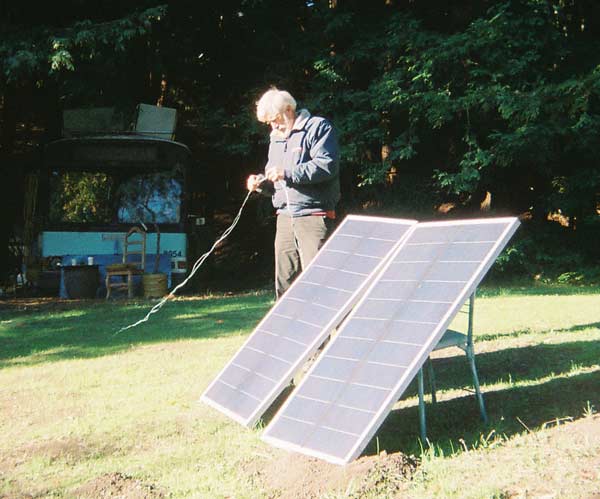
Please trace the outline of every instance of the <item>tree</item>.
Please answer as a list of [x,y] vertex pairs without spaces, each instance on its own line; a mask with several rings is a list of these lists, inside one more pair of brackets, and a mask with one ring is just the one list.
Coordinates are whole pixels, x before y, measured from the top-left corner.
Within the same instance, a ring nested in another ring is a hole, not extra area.
[[543,227],[549,214],[559,213],[580,238],[597,230],[600,174],[596,151],[599,136],[600,4],[591,0],[469,0],[456,4],[439,0],[417,2],[341,0],[231,0],[207,3],[184,0],[164,6],[153,1],[120,2],[104,0],[96,10],[80,1],[71,0],[26,13],[12,4],[5,8],[0,57],[3,104],[2,148],[6,152],[23,143],[14,126],[31,112],[29,142],[34,129],[43,128],[49,136],[56,135],[58,110],[63,106],[102,104],[130,107],[142,101],[161,101],[180,110],[179,139],[190,146],[199,163],[213,171],[211,186],[220,201],[242,192],[244,175],[263,167],[268,133],[254,118],[254,101],[271,83],[290,90],[302,105],[332,119],[340,133],[345,203],[353,209],[376,205],[390,213],[408,215],[418,212],[431,216],[435,207],[450,205],[467,210],[478,209],[483,198],[496,213],[528,214]]
[[[0,231],[0,279],[6,278],[6,251],[8,238],[15,221],[20,224],[23,202],[21,190],[14,186],[26,183],[23,165],[34,164],[38,157],[34,154],[36,145],[59,136],[61,125],[61,107],[68,106],[103,104],[130,104],[132,96],[141,93],[130,82],[139,82],[147,87],[149,79],[147,68],[130,63],[140,59],[132,53],[144,51],[154,26],[164,14],[166,9],[163,5],[140,1],[126,2],[104,1],[91,8],[84,2],[71,0],[41,5],[37,2],[3,3],[0,12],[0,93],[2,108],[0,126],[0,159],[7,175],[13,179],[2,184],[0,195],[10,209],[2,210],[1,225],[8,229]],[[23,160],[24,155],[28,155],[31,159]]]

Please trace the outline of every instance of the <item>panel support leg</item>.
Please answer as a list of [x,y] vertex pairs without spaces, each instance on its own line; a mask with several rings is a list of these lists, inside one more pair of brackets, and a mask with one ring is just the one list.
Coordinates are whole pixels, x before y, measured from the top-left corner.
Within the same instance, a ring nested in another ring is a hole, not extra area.
[[479,407],[481,418],[484,424],[487,424],[488,420],[484,402],[480,387],[475,361],[475,357],[473,347],[472,345],[468,345],[467,350],[467,355],[472,373],[474,386]]
[[423,445],[425,445],[427,440],[426,429],[426,416],[425,412],[424,391],[424,383],[423,368],[420,368],[418,375],[418,387],[419,409],[420,435]]
[[435,405],[437,401],[436,394],[436,386],[435,375],[433,367],[432,359],[428,358],[426,362],[427,362],[429,382],[430,386],[432,402]]
[[471,294],[469,301],[468,334],[467,332],[467,344],[465,350],[473,376],[473,381],[482,421],[487,424],[488,420],[482,393],[480,387],[475,361],[475,355],[473,341],[473,330],[474,310],[474,306],[476,291]]

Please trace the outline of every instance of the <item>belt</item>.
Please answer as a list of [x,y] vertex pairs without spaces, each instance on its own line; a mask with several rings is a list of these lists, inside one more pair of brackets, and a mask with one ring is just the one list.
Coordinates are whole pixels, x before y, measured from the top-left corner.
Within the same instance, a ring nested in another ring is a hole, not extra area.
[[329,219],[334,219],[336,218],[336,214],[335,210],[328,210],[326,211],[322,211],[318,212],[310,213],[311,216],[324,216]]
[[[313,212],[306,215],[309,216],[320,216],[325,217],[329,219],[336,219],[336,214],[335,210],[326,210],[328,211],[323,211]],[[285,209],[278,209],[276,212],[277,215],[282,215],[287,216],[287,210]]]

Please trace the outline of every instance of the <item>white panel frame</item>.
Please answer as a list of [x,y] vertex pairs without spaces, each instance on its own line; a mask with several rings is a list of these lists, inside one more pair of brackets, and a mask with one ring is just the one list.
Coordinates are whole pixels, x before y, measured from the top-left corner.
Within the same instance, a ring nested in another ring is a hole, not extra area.
[[[397,255],[408,242],[415,231],[420,227],[429,227],[457,225],[491,224],[506,223],[506,228],[471,277],[465,284],[461,292],[440,321],[434,331],[396,384],[376,414],[347,455],[341,458],[270,436],[269,431],[281,417],[287,407],[292,401],[296,392],[300,390],[320,362],[318,361],[313,364],[301,382],[287,399],[265,430],[262,437],[264,441],[277,447],[305,454],[339,465],[347,464],[359,456],[376,432],[395,404],[435,347],[458,311],[476,288],[520,224],[519,220],[515,217],[504,217],[500,218],[476,219],[430,222],[425,222],[415,225],[406,233],[401,242],[389,256],[386,263],[372,280],[368,287],[352,311],[344,320],[338,329],[338,333],[342,332],[347,324],[355,314],[357,309],[368,297],[371,290],[390,266]],[[319,358],[324,358],[328,351],[334,345],[335,337],[325,348]]]
[[[353,293],[346,303],[322,329],[320,334],[307,348],[304,353],[288,370],[278,383],[255,409],[248,418],[244,418],[206,396],[209,391],[218,381],[236,357],[239,352],[244,349],[251,340],[255,332],[265,323],[277,306],[277,301],[252,332],[230,361],[224,366],[200,397],[200,401],[218,410],[242,425],[248,427],[253,427],[277,397],[291,381],[293,377],[304,364],[317,350],[333,330],[356,303],[378,273],[388,260],[389,256],[393,254],[418,222],[416,220],[356,215],[347,215],[324,244],[320,251],[325,250],[334,238],[342,229],[345,224],[354,220],[380,222],[408,226],[408,230],[403,235],[392,247],[388,253],[382,259],[362,285]],[[279,300],[283,300],[301,281],[301,274]],[[317,258],[316,256],[302,273],[308,272]]]

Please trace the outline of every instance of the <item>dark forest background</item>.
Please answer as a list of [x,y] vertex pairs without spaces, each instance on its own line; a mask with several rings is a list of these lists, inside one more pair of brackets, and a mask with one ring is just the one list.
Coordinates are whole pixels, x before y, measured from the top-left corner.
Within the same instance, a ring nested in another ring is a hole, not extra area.
[[[60,136],[62,109],[93,106],[115,106],[125,112],[140,102],[158,103],[179,109],[177,140],[189,145],[206,184],[197,188],[208,193],[213,214],[235,214],[244,195],[244,177],[263,168],[269,131],[254,119],[254,102],[271,84],[290,91],[303,107],[331,119],[339,131],[343,157],[343,200],[339,211],[427,219],[476,216],[518,215],[524,224],[495,266],[496,274],[573,282],[598,281],[600,253],[600,3],[595,0],[442,1],[438,0],[222,0],[218,2],[77,0],[38,3],[25,0],[0,3],[0,131],[1,199],[0,262],[8,262],[8,244],[22,229],[27,172],[35,167],[41,145]],[[246,235],[267,241],[271,232],[269,207],[253,199],[237,239],[252,264],[265,267],[269,261],[255,256],[269,251]],[[244,269],[245,259],[231,257],[228,267],[232,274]],[[10,269],[3,263],[0,269],[5,276]]]

